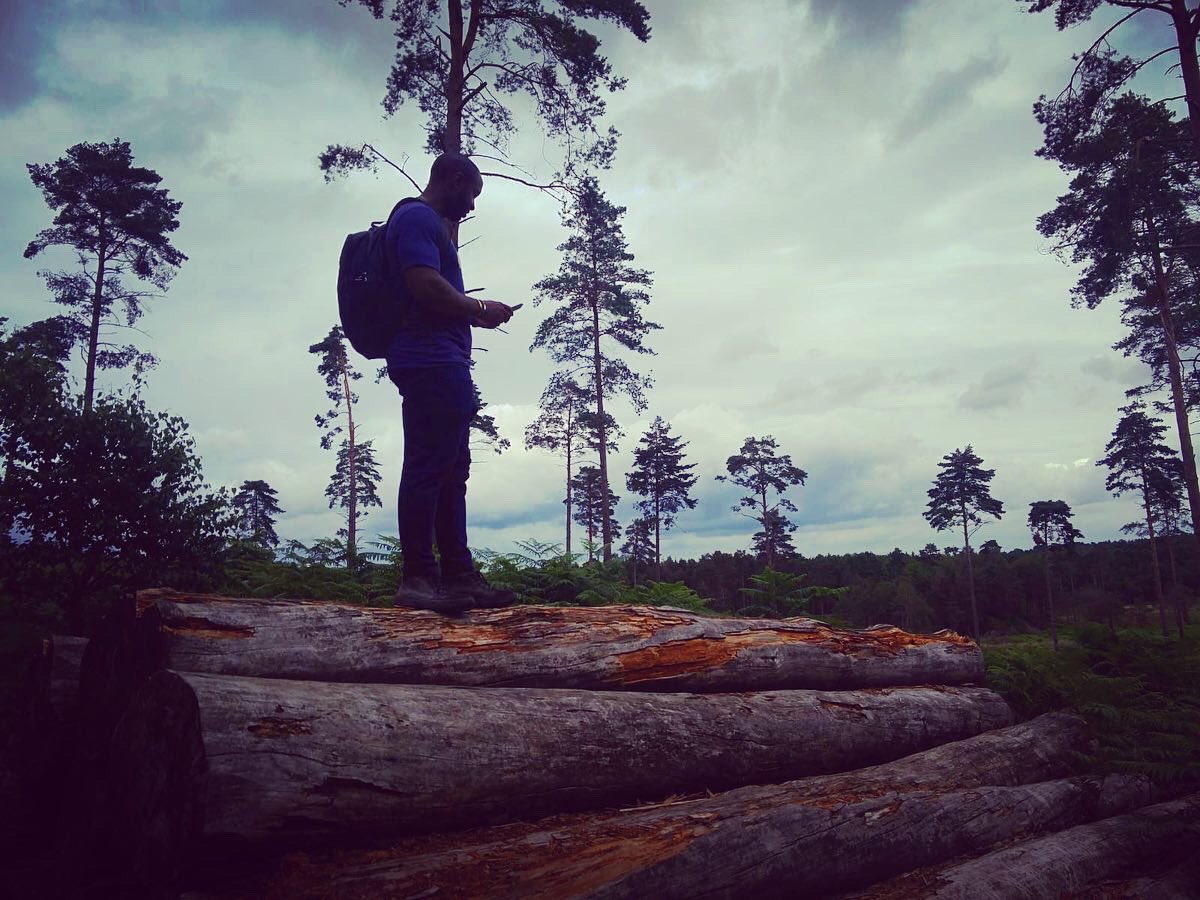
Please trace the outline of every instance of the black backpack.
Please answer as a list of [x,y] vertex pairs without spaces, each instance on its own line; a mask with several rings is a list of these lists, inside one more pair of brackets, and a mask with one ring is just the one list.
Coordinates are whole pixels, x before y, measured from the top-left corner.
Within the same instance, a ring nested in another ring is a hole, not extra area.
[[343,332],[355,350],[368,359],[380,359],[386,356],[387,350],[403,324],[407,307],[405,294],[392,270],[391,258],[386,239],[388,221],[400,206],[409,202],[417,202],[416,198],[405,198],[398,202],[385,221],[372,223],[368,230],[349,234],[345,240],[340,257],[337,284],[339,313]]

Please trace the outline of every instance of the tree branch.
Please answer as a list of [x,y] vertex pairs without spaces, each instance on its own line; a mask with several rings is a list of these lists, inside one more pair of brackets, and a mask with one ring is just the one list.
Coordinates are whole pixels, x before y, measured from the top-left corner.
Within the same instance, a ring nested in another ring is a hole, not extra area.
[[418,192],[422,190],[421,186],[412,178],[402,166],[394,162],[370,144],[363,144],[363,150],[369,150],[381,160],[396,169],[400,174],[404,175]]

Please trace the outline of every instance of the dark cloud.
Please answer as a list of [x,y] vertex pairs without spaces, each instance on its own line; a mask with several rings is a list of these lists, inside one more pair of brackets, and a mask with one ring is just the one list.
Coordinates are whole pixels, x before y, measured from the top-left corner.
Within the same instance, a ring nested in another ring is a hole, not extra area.
[[894,128],[896,139],[900,144],[908,141],[937,124],[951,118],[958,112],[968,106],[976,89],[1004,72],[1008,64],[1008,59],[994,52],[986,55],[972,57],[960,66],[937,73],[904,113]]
[[959,403],[962,408],[978,411],[987,411],[1015,405],[1026,387],[1032,382],[1033,368],[1032,359],[998,366],[985,371],[982,376],[961,395]]
[[872,43],[882,41],[894,35],[901,29],[904,18],[920,0],[808,0],[807,5],[810,16],[818,23],[832,23],[837,29],[842,43],[859,41]]
[[389,20],[375,21],[366,8],[343,8],[332,0],[256,0],[252,2],[221,0],[205,3],[176,0],[78,0],[69,4],[45,0],[0,0],[0,114],[12,111],[37,96],[45,86],[39,70],[52,49],[56,32],[62,28],[92,24],[115,25],[143,25],[172,30],[200,26],[249,25],[277,29],[284,33],[316,39],[377,82],[381,97],[394,42]]

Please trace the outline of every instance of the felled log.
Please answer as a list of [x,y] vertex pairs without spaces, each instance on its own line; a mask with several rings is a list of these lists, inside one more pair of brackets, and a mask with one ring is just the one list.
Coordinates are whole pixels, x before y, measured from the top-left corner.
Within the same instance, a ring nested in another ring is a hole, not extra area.
[[[111,756],[121,768],[111,781],[113,802],[129,806],[114,834],[172,834],[180,853],[203,836],[208,855],[234,856],[249,842],[292,847],[513,820],[668,796],[674,793],[770,782],[869,764],[1009,724],[1011,711],[999,696],[984,688],[901,688],[838,692],[789,691],[728,695],[626,693],[522,688],[499,690],[418,685],[369,685],[287,681],[194,673],[159,672],[139,692],[115,733]],[[179,784],[179,803],[142,796],[150,772],[153,778]],[[190,820],[200,794],[185,782],[205,770],[196,757],[200,745],[207,772],[200,829]]]
[[321,602],[237,599],[143,590],[138,604],[160,614],[164,665],[172,670],[320,681],[701,692],[794,689],[834,690],[916,684],[959,684],[983,681],[983,659],[976,642],[950,632],[916,636],[890,626],[858,631],[836,629],[809,619],[774,620],[709,618],[678,610],[647,607],[518,607],[472,611],[457,619],[415,610],[367,608]]
[[747,787],[709,797],[597,814],[564,816],[528,825],[511,825],[406,842],[385,850],[315,859],[303,867],[304,884],[266,880],[254,888],[256,896],[355,897],[664,897],[809,897],[848,889],[918,866],[981,850],[1023,832],[1056,829],[1143,805],[1150,793],[1145,779],[1079,777],[1044,781],[1066,772],[1071,751],[1084,747],[1081,722],[1053,714],[860,771],[810,778],[779,785]]
[[924,889],[911,883],[905,896],[938,898],[942,900],[1006,900],[1013,897],[1051,899],[1071,895],[1135,867],[1149,857],[1161,861],[1171,859],[1179,850],[1200,845],[1200,793],[1154,805],[1127,814],[1081,825],[1035,840],[1023,842],[940,871]]

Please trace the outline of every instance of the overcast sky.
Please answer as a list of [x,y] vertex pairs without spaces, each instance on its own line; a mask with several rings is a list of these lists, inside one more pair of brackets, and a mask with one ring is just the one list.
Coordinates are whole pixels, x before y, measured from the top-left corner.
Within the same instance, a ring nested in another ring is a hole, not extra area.
[[[1103,20],[1059,34],[1050,18],[1001,0],[646,0],[654,31],[648,44],[605,29],[603,49],[629,87],[609,100],[608,121],[623,133],[617,163],[601,182],[614,202],[629,207],[623,226],[637,263],[655,274],[648,317],[664,327],[651,338],[657,356],[636,361],[656,380],[644,417],[616,404],[627,437],[613,463],[622,524],[633,517],[623,478],[638,436],[660,414],[683,439],[700,476],[697,507],[663,541],[675,557],[746,548],[756,526],[729,509],[739,491],[713,481],[747,436],[772,434],[810,480],[793,491],[796,548],[805,555],[954,544],[958,537],[933,532],[921,516],[942,456],[969,443],[996,473],[992,492],[1007,514],[977,534],[1011,548],[1031,545],[1025,521],[1032,500],[1066,499],[1088,540],[1111,539],[1138,513],[1132,500],[1109,498],[1097,466],[1127,389],[1145,380],[1144,368],[1110,348],[1122,335],[1116,305],[1073,311],[1067,295],[1076,272],[1050,255],[1034,224],[1067,183],[1055,166],[1034,156],[1041,134],[1030,108],[1040,93],[1056,93]],[[323,495],[334,461],[321,447],[312,416],[328,406],[310,346],[336,322],[335,269],[342,240],[412,191],[397,174],[361,175],[326,185],[316,157],[330,143],[368,142],[426,172],[421,113],[408,107],[385,121],[380,104],[394,46],[388,23],[329,0],[0,0],[0,312],[17,325],[57,313],[36,271],[71,258],[22,259],[23,248],[52,218],[24,165],[57,160],[74,142],[122,139],[183,206],[174,244],[189,256],[164,299],[151,302],[136,341],[162,359],[145,392],[150,403],[190,421],[211,484],[265,479],[280,492],[280,536],[308,541],[340,526]],[[542,194],[492,180],[464,232],[466,281],[498,299],[525,303],[506,334],[477,333],[476,379],[512,450],[477,453],[469,494],[472,546],[508,550],[520,539],[562,540],[562,461],[521,445],[552,363],[528,344],[546,310],[529,304],[531,284],[556,269],[563,232],[555,203]],[[400,402],[392,387],[363,379],[357,416],[382,461],[384,506],[367,519],[366,534],[395,533],[395,491],[401,456]],[[513,157],[541,176],[551,172],[536,123],[524,116]],[[1166,46],[1152,27],[1123,33],[1122,47]]]

